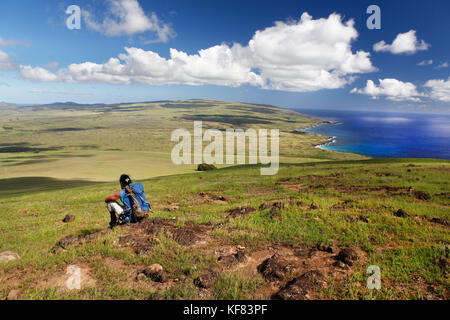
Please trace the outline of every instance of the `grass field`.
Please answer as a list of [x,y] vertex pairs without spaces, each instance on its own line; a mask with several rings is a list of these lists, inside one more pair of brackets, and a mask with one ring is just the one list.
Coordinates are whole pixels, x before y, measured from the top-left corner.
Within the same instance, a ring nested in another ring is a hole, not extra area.
[[[448,261],[450,237],[448,222],[449,218],[449,191],[450,162],[442,161],[405,159],[401,160],[375,160],[297,164],[282,164],[277,176],[260,176],[258,166],[242,166],[201,173],[160,177],[142,181],[154,207],[151,217],[167,218],[163,228],[150,234],[151,240],[138,237],[129,243],[121,241],[128,236],[144,235],[139,225],[129,225],[105,234],[109,219],[102,200],[118,187],[116,183],[99,184],[9,197],[0,200],[0,251],[8,250],[20,253],[21,259],[0,266],[0,297],[4,297],[13,289],[19,289],[24,299],[218,299],[269,298],[291,279],[312,268],[324,271],[326,286],[312,290],[312,298],[353,299],[445,299],[449,297]],[[318,243],[331,244],[339,248],[353,248],[360,258],[349,269],[332,267],[332,254],[312,250],[312,258],[294,268],[276,281],[257,271],[257,266],[277,252],[292,258],[298,250],[315,248]],[[82,289],[71,291],[64,289],[67,267],[76,264],[87,274]],[[146,278],[136,278],[139,270],[153,263],[160,263],[167,273],[169,281],[158,283]],[[95,235],[93,239],[51,254],[50,249],[66,235]],[[382,273],[382,290],[370,290],[365,286],[368,265],[378,265]],[[216,283],[211,288],[201,289],[194,284],[198,276],[212,270],[216,276]],[[186,243],[175,236],[178,229],[196,235],[194,226],[203,228],[199,236],[203,241]],[[225,252],[234,250],[243,245],[248,260],[228,263]],[[248,206],[257,210],[230,218],[229,211],[240,206]],[[259,209],[261,204],[282,203],[281,210]],[[77,215],[74,222],[65,224],[60,221],[67,214]],[[398,218],[394,213],[400,208],[410,215]],[[146,243],[146,251],[136,253],[142,246],[139,239]],[[424,199],[419,191],[428,194]]]
[[132,175],[147,178],[194,171],[195,165],[175,166],[170,160],[170,152],[176,143],[170,141],[172,131],[178,128],[184,128],[193,131],[193,120],[202,120],[204,128],[224,129],[229,128],[280,128],[280,160],[284,162],[301,162],[333,160],[363,159],[363,156],[324,151],[313,147],[326,141],[324,137],[293,133],[293,130],[319,123],[321,120],[276,107],[229,102],[204,100],[191,100],[189,101],[112,105],[90,105],[62,104],[28,107],[11,107],[0,111],[0,179],[23,177],[45,177],[68,180],[112,181],[125,171]]
[[[359,155],[325,151],[314,147],[327,138],[293,133],[294,129],[316,124],[321,120],[271,106],[205,100],[111,105],[87,105],[61,104],[25,107],[8,107],[0,112],[0,252],[11,251],[20,254],[20,259],[0,264],[0,300],[15,291],[23,299],[267,299],[273,297],[304,299],[449,299],[450,209],[450,162],[443,160],[403,159],[368,159]],[[276,176],[261,176],[259,165],[230,166],[207,172],[196,172],[194,166],[174,166],[170,160],[170,133],[177,128],[191,129],[193,119],[204,121],[204,128],[280,128],[280,169]],[[108,229],[109,216],[103,200],[118,188],[117,177],[125,171],[142,183],[154,208],[150,216],[139,223]],[[367,267],[377,265],[381,271],[381,290],[371,290],[366,287]],[[79,267],[82,282],[81,290],[67,290],[68,266]],[[164,268],[164,280],[156,280],[141,272],[156,262]],[[343,249],[350,249],[357,257],[342,258]],[[69,214],[76,216],[73,222],[63,224],[62,219]]]

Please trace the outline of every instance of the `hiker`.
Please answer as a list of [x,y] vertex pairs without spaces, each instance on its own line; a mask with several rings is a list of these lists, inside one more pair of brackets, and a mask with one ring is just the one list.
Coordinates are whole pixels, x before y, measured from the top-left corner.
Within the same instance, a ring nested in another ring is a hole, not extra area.
[[[126,174],[122,174],[119,181],[122,190],[105,199],[106,204],[111,216],[110,227],[111,228],[120,223],[132,222],[136,222],[145,217],[151,208],[150,202],[149,204],[144,193],[144,186],[140,183],[133,183],[130,177]],[[116,202],[120,199],[123,204],[123,206]]]

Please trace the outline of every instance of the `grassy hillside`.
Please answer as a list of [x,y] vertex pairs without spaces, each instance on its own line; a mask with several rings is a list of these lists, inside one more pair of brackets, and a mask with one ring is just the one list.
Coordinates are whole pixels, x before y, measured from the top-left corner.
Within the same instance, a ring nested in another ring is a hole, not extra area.
[[193,120],[202,120],[204,129],[209,128],[225,129],[230,128],[280,128],[280,158],[282,162],[303,162],[333,160],[364,159],[358,155],[324,151],[313,147],[326,141],[326,137],[293,133],[293,130],[320,123],[320,119],[314,118],[284,109],[271,106],[208,100],[190,100],[188,101],[103,105],[82,105],[71,103],[61,103],[23,107],[10,106],[0,108],[0,179],[27,177],[41,177],[68,180],[113,181],[123,172],[142,178],[147,178],[194,171],[195,165],[174,166],[170,159],[170,152],[176,143],[170,141],[171,134],[174,129],[183,128],[193,131]]
[[[230,167],[208,172],[159,177],[142,181],[154,208],[151,216],[140,223],[107,230],[109,218],[102,200],[118,187],[116,183],[86,185],[75,180],[72,186],[58,184],[58,180],[49,180],[55,187],[53,191],[32,189],[40,180],[4,180],[0,202],[0,252],[7,250],[17,252],[21,259],[0,265],[0,298],[5,298],[11,290],[18,289],[23,299],[254,299],[275,297],[353,299],[449,299],[449,278],[450,162],[446,161],[404,159],[400,160],[375,160],[282,164],[278,176],[260,176],[259,166]],[[80,266],[82,274],[82,290],[65,290],[68,265]],[[368,265],[378,265],[381,270],[381,290],[369,290],[366,286]],[[154,263],[162,265],[165,273],[163,282],[154,281],[139,272]],[[343,258],[341,251],[345,248],[353,249],[357,257]],[[22,194],[8,194],[7,187],[21,186]],[[75,221],[68,223],[60,222],[66,214],[76,215]],[[94,138],[90,143],[108,148],[116,146],[102,143]],[[42,142],[45,147],[51,146],[50,137],[44,135]],[[17,141],[21,140],[18,134],[8,137]],[[56,246],[58,240],[73,234]],[[168,108],[161,107],[168,118]],[[29,130],[42,130],[32,126]]]

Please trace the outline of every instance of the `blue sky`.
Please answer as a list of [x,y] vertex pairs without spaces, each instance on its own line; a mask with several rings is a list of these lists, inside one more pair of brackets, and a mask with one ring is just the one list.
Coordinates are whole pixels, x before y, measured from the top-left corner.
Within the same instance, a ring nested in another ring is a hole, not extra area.
[[[420,1],[214,1],[186,0],[173,1],[99,0],[71,1],[25,1],[1,1],[0,9],[0,100],[15,103],[46,103],[58,101],[74,101],[82,103],[143,101],[169,99],[205,98],[271,104],[287,107],[450,112],[450,43],[446,34],[450,28],[450,2],[446,0]],[[81,30],[69,30],[66,26],[66,8],[73,3],[82,9]],[[367,7],[374,4],[381,8],[381,30],[370,30],[366,27]],[[199,50],[205,50],[204,56],[199,55]]]

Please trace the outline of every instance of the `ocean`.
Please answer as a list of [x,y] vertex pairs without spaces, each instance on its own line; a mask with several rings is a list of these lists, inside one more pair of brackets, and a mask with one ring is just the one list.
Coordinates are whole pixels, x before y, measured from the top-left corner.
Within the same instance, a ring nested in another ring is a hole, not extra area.
[[323,124],[302,130],[309,133],[332,137],[330,142],[319,147],[325,149],[362,154],[374,158],[427,158],[450,159],[450,115],[414,113],[401,113],[357,111],[348,111],[309,109],[293,109],[298,112],[326,120],[337,121],[339,124]]

